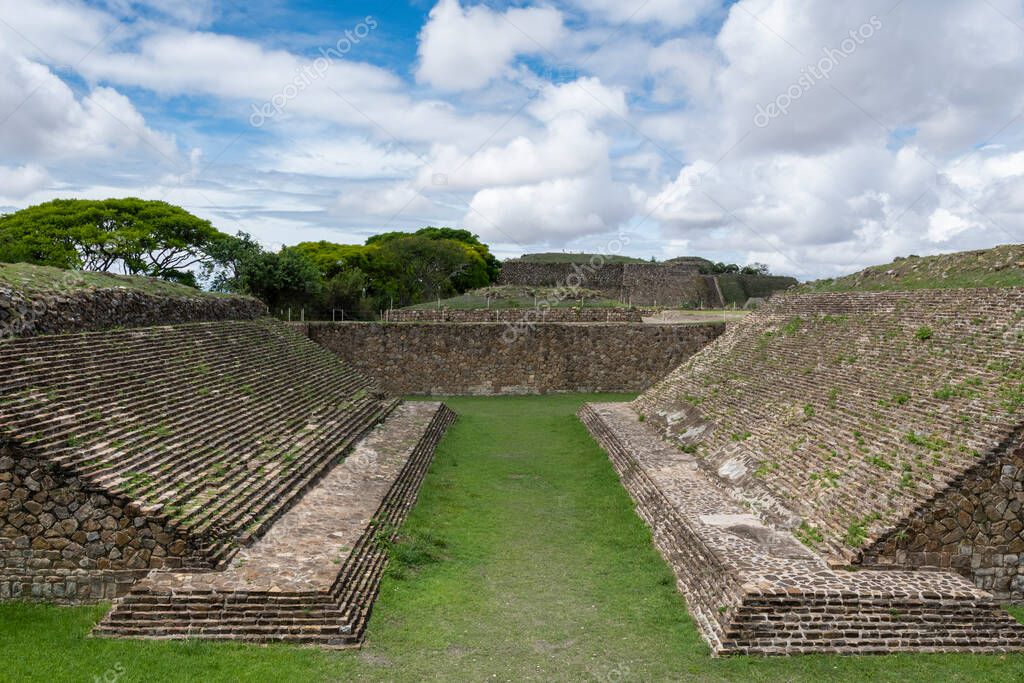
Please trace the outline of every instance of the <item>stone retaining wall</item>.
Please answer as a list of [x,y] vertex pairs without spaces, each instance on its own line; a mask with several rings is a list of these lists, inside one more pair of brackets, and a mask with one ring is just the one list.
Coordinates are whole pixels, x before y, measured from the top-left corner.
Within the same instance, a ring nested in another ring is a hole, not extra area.
[[956,571],[1003,600],[1024,601],[1024,454],[1021,447],[1024,407],[1024,289],[953,289],[871,293],[783,295],[774,297],[761,309],[730,326],[730,331],[638,399],[633,407],[677,446],[696,454],[702,466],[720,475],[760,515],[798,531],[836,566],[863,564],[873,568],[909,567]]
[[104,329],[114,327],[130,327],[219,320],[254,319],[267,314],[266,306],[256,299],[236,296],[213,296],[173,297],[149,294],[125,288],[89,289],[67,293],[57,292],[24,292],[0,286],[0,338],[66,333]]
[[430,323],[347,323],[308,323],[300,326],[313,340],[336,353],[357,370],[379,380],[390,393],[450,395],[533,394],[560,392],[636,391],[644,389],[725,331],[722,324],[668,325],[633,323],[538,323],[527,329],[499,323],[468,323],[457,325]]
[[826,558],[799,542],[795,535],[753,515],[745,502],[714,476],[708,476],[696,457],[661,438],[661,429],[634,412],[628,404],[586,404],[578,415],[610,458],[624,486],[637,503],[637,512],[651,528],[654,543],[672,569],[697,626],[715,655],[738,654],[783,655],[814,653],[859,654],[905,652],[1003,652],[1024,650],[1024,626],[1003,610],[992,596],[951,571],[852,571],[827,565]]
[[456,322],[460,323],[483,322],[509,322],[516,323],[524,321],[563,322],[642,322],[642,317],[653,315],[657,312],[653,309],[639,308],[559,308],[537,309],[532,308],[518,309],[401,309],[385,311],[385,322]]
[[563,287],[581,287],[602,292],[607,297],[645,306],[657,305],[687,307],[722,307],[724,303],[719,296],[712,276],[703,276],[695,265],[681,264],[609,264],[599,265],[560,263],[535,263],[520,261],[508,261],[503,264],[498,284],[505,285]]
[[900,566],[951,569],[968,578],[972,578],[977,586],[1016,603],[1024,602],[1024,573],[1020,564],[1024,549],[1022,510],[1024,502],[1024,448],[1018,436],[1007,454],[998,451],[961,478],[959,484],[916,512],[902,525],[864,551],[862,563],[874,567]]
[[[588,264],[554,263],[534,263],[526,261],[512,260],[503,262],[498,281],[498,285],[541,286],[565,286],[618,292],[623,283],[623,264],[605,264],[598,267],[596,263],[593,267]],[[576,278],[583,278],[579,283]]]
[[0,599],[41,600],[72,603],[88,602],[118,597],[151,568],[181,568],[195,551],[189,542],[159,520],[148,517],[125,500],[87,489],[77,478],[68,476],[49,464],[22,454],[9,444],[0,447]]

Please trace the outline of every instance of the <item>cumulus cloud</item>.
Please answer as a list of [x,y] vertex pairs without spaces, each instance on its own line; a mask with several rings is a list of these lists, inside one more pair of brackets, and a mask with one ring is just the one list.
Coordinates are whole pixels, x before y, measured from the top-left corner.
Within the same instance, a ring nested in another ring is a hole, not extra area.
[[[1024,238],[1024,226],[1013,209],[1024,198],[1019,133],[1010,125],[1024,101],[1018,91],[1009,92],[997,82],[1024,81],[1024,49],[1017,26],[984,4],[937,3],[926,6],[906,2],[889,14],[892,4],[880,0],[848,5],[797,0],[745,0],[733,6],[711,50],[670,39],[650,52],[647,60],[655,94],[662,90],[669,101],[686,96],[686,108],[649,118],[643,130],[679,145],[675,158],[685,160],[679,173],[649,195],[643,205],[668,239],[686,239],[698,251],[723,242],[745,246],[745,256],[806,277],[844,272],[903,253],[980,247]],[[711,78],[701,78],[698,69],[673,74],[667,66],[676,55],[683,64],[687,54],[707,65]],[[787,110],[760,122],[754,118],[760,107],[782,101]],[[999,132],[1010,148],[977,146]],[[815,76],[814,69],[827,66],[830,73]],[[1010,13],[1021,20],[1019,6]],[[672,135],[672,127],[689,134]]]
[[548,179],[584,174],[608,161],[608,142],[605,136],[592,129],[583,115],[570,111],[551,121],[543,135],[517,137],[505,145],[488,147],[471,154],[464,153],[456,146],[434,146],[429,165],[420,170],[418,183],[425,187],[438,184],[437,175],[446,189],[476,189],[489,186],[522,185]]
[[629,192],[625,187],[612,181],[606,172],[598,171],[587,176],[571,178],[559,178],[529,185],[483,189],[474,196],[463,219],[463,225],[489,239],[513,241],[522,244],[538,243],[561,244],[566,240],[585,235],[596,235],[614,230],[632,215],[634,209]]
[[417,80],[442,90],[455,91],[478,89],[502,75],[517,56],[542,53],[551,48],[563,31],[562,16],[556,9],[545,7],[511,8],[502,13],[480,5],[463,8],[458,0],[441,0],[432,10],[419,36],[419,63],[416,73]]
[[584,77],[568,83],[560,84],[549,83],[542,86],[537,97],[528,107],[531,114],[542,121],[549,121],[566,114],[577,114],[589,121],[597,121],[606,117],[626,117],[628,110],[625,89],[605,86],[597,77]]
[[[108,0],[97,3],[0,0],[0,109],[0,181],[3,199],[12,205],[61,196],[135,194],[169,198],[233,228],[252,227],[285,243],[303,220],[325,232],[337,226],[413,227],[421,221],[464,225],[511,249],[559,248],[626,224],[639,230],[635,248],[716,254],[722,260],[763,261],[784,272],[805,276],[841,273],[900,254],[979,247],[1024,239],[1024,135],[1017,116],[1024,106],[1024,47],[1017,25],[1024,25],[1024,8],[1019,3],[903,2],[826,3],[815,0],[649,0],[646,4],[579,0],[565,16],[552,5],[436,2],[420,32],[417,63],[397,66],[375,62],[381,45],[358,44],[292,93],[258,133],[247,126],[252,108],[283,96],[314,63],[317,51],[291,52],[253,36],[230,35],[231,22],[210,23],[215,7],[207,1],[183,7],[161,0]],[[758,110],[781,103],[786,112],[758,121]],[[178,101],[196,104],[191,116],[170,105]],[[240,131],[246,133],[224,158],[219,154]],[[404,74],[410,67],[422,88],[410,84]],[[141,20],[121,21],[143,7]]]
[[586,0],[586,2],[577,1],[577,4],[581,9],[615,23],[625,22],[638,24],[653,23],[671,27],[682,27],[690,24],[719,6],[718,0],[648,0],[644,2],[625,2],[621,0]]
[[77,97],[70,87],[47,67],[22,56],[0,51],[0,101],[5,104],[4,121],[0,128],[0,149],[9,157],[32,160],[78,159],[104,157],[129,150],[141,150],[143,154],[173,160],[176,155],[176,145],[173,137],[150,129],[142,115],[125,95],[110,87],[96,87],[83,97]]
[[51,178],[44,168],[33,164],[13,168],[0,165],[0,196],[9,199],[19,200],[51,183]]

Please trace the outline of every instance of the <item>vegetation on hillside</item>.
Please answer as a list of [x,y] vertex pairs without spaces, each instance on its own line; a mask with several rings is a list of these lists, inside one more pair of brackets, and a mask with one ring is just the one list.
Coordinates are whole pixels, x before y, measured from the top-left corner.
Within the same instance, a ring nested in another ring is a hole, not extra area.
[[857,656],[745,657],[712,658],[687,612],[670,570],[653,547],[649,528],[640,520],[607,457],[574,415],[585,400],[628,400],[625,396],[550,395],[525,397],[459,397],[446,400],[461,416],[442,441],[393,553],[369,627],[367,642],[360,650],[331,651],[285,646],[251,646],[233,643],[114,640],[87,637],[108,606],[69,608],[19,604],[0,605],[0,649],[5,655],[2,681],[117,680],[121,683],[140,681],[334,681],[512,680],[579,681],[900,681],[1019,681],[1024,673],[1024,654],[912,654]]
[[646,263],[646,259],[617,255],[603,255],[580,252],[579,253],[544,252],[526,254],[522,255],[518,260],[530,263],[576,263],[583,264],[590,263],[592,259],[597,258],[602,259],[602,263],[608,264],[625,263]]
[[[309,241],[271,253],[245,232],[230,236],[183,209],[164,202],[127,198],[99,200],[55,200],[0,217],[0,262],[33,264],[84,274],[75,281],[98,282],[94,274],[110,272],[149,277],[199,288],[253,295],[264,301],[276,313],[286,308],[305,309],[309,317],[331,317],[334,309],[344,309],[346,317],[371,317],[380,309],[391,305],[404,306],[451,296],[493,283],[501,265],[479,239],[469,231],[430,226],[413,233],[390,232],[370,237],[363,246]],[[41,271],[30,278],[24,268],[18,276],[22,286],[40,289],[45,281],[52,285],[65,280]]]
[[620,307],[626,305],[614,299],[609,299],[598,291],[582,288],[572,289],[572,296],[566,297],[564,288],[511,285],[499,285],[476,289],[457,296],[432,302],[427,302],[410,307],[417,309],[443,308],[452,309],[508,309],[531,308],[542,302],[553,308],[579,307],[582,303],[585,308],[597,308]]
[[216,260],[212,253],[227,236],[214,228],[210,223],[166,202],[126,198],[98,200],[58,199],[0,217],[0,262],[23,262],[60,268],[99,272],[119,272],[130,275],[143,275],[197,286],[197,272],[201,276],[215,268]]
[[744,266],[711,261],[701,257],[688,256],[678,257],[664,261],[659,261],[653,256],[647,260],[641,258],[615,255],[604,255],[585,253],[544,252],[525,254],[516,260],[529,263],[578,264],[585,264],[590,263],[592,259],[602,259],[603,264],[640,264],[645,263],[665,265],[681,265],[686,264],[696,266],[699,271],[704,274],[714,274],[733,273],[749,275],[770,275],[770,270],[766,264],[755,263]]
[[390,232],[369,237],[365,245],[344,245],[325,242],[307,242],[283,249],[282,256],[299,257],[312,264],[317,272],[320,310],[329,318],[331,309],[341,309],[362,317],[371,317],[378,310],[389,307],[401,307],[448,297],[488,285],[496,279],[500,265],[487,246],[469,231],[447,228],[427,227],[414,233]]
[[992,287],[1024,287],[1024,245],[1002,245],[990,249],[952,253],[923,257],[917,256],[901,257],[888,264],[873,266],[848,276],[813,281],[800,286],[795,291],[802,292],[896,291],[902,290]]
[[5,286],[30,295],[37,292],[61,292],[68,293],[88,289],[124,288],[155,295],[178,297],[211,296],[223,296],[217,292],[207,292],[185,285],[156,278],[70,270],[48,266],[40,266],[23,263],[0,263],[0,286]]

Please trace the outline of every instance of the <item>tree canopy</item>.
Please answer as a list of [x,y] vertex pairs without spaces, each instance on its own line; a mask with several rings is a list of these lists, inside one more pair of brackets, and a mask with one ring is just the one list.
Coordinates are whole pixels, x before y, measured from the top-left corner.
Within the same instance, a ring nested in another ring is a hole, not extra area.
[[231,237],[217,230],[207,221],[197,217],[179,207],[160,201],[125,198],[100,200],[60,199],[34,206],[0,217],[0,261],[23,262],[65,268],[152,276],[195,284],[195,271],[213,268],[215,260],[210,253]]
[[444,227],[426,227],[413,233],[389,232],[369,237],[364,245],[320,242],[305,242],[270,253],[248,234],[228,235],[183,209],[161,201],[128,198],[98,200],[55,200],[0,217],[0,261],[23,262],[71,269],[144,275],[222,291],[249,294],[264,300],[274,311],[287,307],[305,307],[310,315],[331,315],[332,309],[344,309],[351,315],[366,317],[389,305],[403,306],[452,295],[493,283],[501,267],[486,245],[469,231]]

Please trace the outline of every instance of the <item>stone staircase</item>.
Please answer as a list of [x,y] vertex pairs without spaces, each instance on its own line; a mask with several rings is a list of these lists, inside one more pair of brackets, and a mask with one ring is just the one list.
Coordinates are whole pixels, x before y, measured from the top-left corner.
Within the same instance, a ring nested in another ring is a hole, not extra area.
[[[3,437],[77,480],[88,490],[128,501],[139,514],[188,540],[194,550],[183,563],[194,568],[224,568],[240,547],[259,537],[398,404],[383,397],[376,385],[344,365],[332,354],[275,321],[261,320],[217,322],[19,339],[0,342],[0,423]],[[169,558],[162,566],[175,567]]]
[[662,439],[659,427],[640,420],[629,404],[588,404],[581,409],[580,418],[610,457],[624,485],[636,503],[638,513],[651,528],[655,544],[673,570],[688,607],[714,655],[749,654],[940,652],[1003,652],[1024,650],[1024,627],[1004,611],[992,595],[953,572],[840,568],[830,566],[826,558],[799,542],[790,531],[768,526],[732,495],[719,480],[705,472],[695,456]]
[[353,646],[361,641],[387,558],[387,551],[414,500],[437,443],[456,415],[440,403],[414,402],[400,405],[386,422],[372,431],[343,463],[334,468],[299,503],[281,517],[259,541],[238,553],[223,572],[155,572],[131,591],[95,629],[94,635],[154,639],[201,638],[205,639],[308,643],[328,647]]

